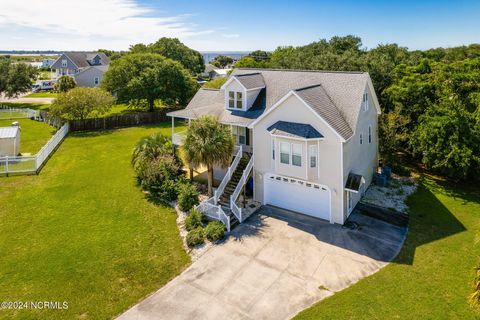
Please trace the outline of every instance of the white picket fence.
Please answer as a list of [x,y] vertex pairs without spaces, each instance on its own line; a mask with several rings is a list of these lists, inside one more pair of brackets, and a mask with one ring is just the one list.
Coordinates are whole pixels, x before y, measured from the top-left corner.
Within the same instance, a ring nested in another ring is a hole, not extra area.
[[39,112],[40,111],[27,108],[12,108],[4,105],[0,105],[0,120],[5,119],[13,119],[28,118],[32,118],[37,119],[41,116]]
[[38,173],[39,170],[51,154],[57,147],[69,132],[69,125],[70,124],[66,123],[59,129],[41,149],[36,155],[32,156],[0,157],[0,175],[8,175],[12,173]]

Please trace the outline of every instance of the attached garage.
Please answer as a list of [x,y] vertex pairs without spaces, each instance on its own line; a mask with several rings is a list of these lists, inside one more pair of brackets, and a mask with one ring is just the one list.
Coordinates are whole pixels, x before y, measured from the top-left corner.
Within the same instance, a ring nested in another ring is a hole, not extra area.
[[268,204],[330,221],[331,223],[331,207],[330,190],[325,186],[296,179],[270,174],[266,174],[264,181],[264,203]]

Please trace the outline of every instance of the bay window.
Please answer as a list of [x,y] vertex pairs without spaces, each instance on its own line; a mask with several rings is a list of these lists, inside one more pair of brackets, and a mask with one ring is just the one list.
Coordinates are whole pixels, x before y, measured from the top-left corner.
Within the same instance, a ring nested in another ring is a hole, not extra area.
[[290,144],[285,142],[281,142],[280,145],[280,162],[283,164],[290,164]]
[[302,160],[302,148],[301,144],[293,143],[292,146],[292,165],[297,166],[301,166]]
[[310,145],[309,148],[309,152],[310,166],[311,168],[315,168],[317,165],[317,146],[315,145]]

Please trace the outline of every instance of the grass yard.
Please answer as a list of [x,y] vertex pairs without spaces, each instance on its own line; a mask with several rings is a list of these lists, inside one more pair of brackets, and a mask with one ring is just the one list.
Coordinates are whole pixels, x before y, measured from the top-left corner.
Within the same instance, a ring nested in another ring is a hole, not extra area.
[[35,92],[37,93],[32,93],[25,96],[25,98],[56,98],[58,95],[58,93],[50,92]]
[[480,194],[479,189],[462,188],[430,177],[425,177],[419,190],[409,199],[410,211],[410,228],[405,245],[395,261],[377,273],[317,304],[298,315],[295,319],[480,319],[480,310],[476,311],[468,305],[467,300],[473,289],[474,269],[480,261],[480,246],[476,237],[480,229]]
[[135,184],[135,178],[130,163],[132,149],[140,138],[160,130],[168,136],[171,131],[169,123],[158,125],[90,133],[78,133],[69,135],[38,176],[23,176],[0,178],[0,301],[68,301],[68,310],[0,310],[0,319],[111,319],[166,283],[182,271],[189,263],[189,257],[184,250],[175,221],[176,215],[174,209],[156,205],[146,200],[144,195]]
[[55,128],[43,122],[40,122],[23,118],[25,119],[4,120],[0,120],[0,127],[10,126],[13,121],[18,121],[20,125],[21,129],[20,142],[20,153],[31,153],[32,155],[38,152],[48,141],[51,137],[56,131]]

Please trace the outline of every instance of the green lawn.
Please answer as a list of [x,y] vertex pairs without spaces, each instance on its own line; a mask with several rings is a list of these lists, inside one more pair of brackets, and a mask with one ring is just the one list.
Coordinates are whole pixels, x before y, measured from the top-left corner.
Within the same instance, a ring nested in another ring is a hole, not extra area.
[[68,310],[26,310],[12,311],[0,310],[0,319],[110,319],[162,286],[179,273],[189,264],[189,257],[183,249],[176,223],[176,212],[170,208],[156,205],[148,201],[136,185],[130,163],[131,153],[136,142],[142,137],[158,131],[170,135],[170,124],[91,133],[78,133],[69,135],[38,176],[23,176],[0,178],[0,301],[38,301],[68,301]]
[[20,153],[31,153],[32,155],[36,153],[40,150],[42,146],[46,144],[52,135],[55,133],[56,129],[53,127],[43,122],[40,122],[28,119],[16,119],[12,120],[0,120],[0,127],[10,126],[13,121],[18,121],[20,125],[21,129],[20,142]]
[[476,237],[480,229],[480,189],[461,188],[432,178],[423,178],[421,189],[408,200],[411,210],[410,230],[405,245],[395,261],[377,273],[338,293],[316,304],[311,308],[299,314],[295,319],[480,319],[480,310],[476,311],[468,305],[467,300],[473,289],[474,268],[480,261],[480,246]]
[[50,92],[35,92],[37,93],[32,93],[28,95],[25,96],[25,98],[56,98],[58,95],[58,93]]

